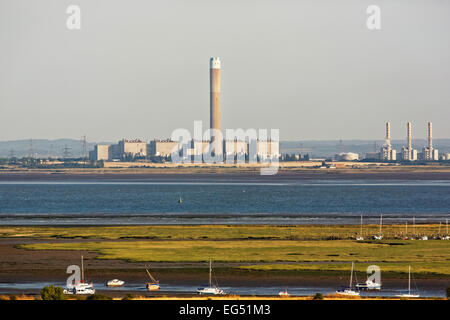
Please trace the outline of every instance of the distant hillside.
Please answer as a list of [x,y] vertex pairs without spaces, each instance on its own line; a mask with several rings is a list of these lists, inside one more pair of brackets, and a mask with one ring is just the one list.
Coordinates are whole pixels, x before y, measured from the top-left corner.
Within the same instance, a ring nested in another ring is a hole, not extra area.
[[[29,157],[31,152],[34,157],[60,157],[64,156],[65,149],[69,157],[78,157],[82,156],[83,144],[82,140],[68,139],[60,139],[54,140],[38,139],[34,140],[27,140],[0,141],[0,157],[11,157],[12,154],[16,157]],[[97,142],[87,142],[87,151],[92,150]]]
[[[318,158],[329,157],[342,152],[353,152],[364,156],[366,153],[370,152],[379,151],[381,147],[385,142],[384,140],[371,141],[367,140],[325,140],[321,141],[309,140],[303,141],[284,141],[280,142],[280,152],[283,154],[308,154],[313,158]],[[439,150],[439,152],[450,152],[450,139],[433,139],[433,146]],[[422,148],[427,145],[427,141],[424,139],[413,140],[413,148],[414,148],[421,152]],[[404,140],[392,140],[391,143],[393,148],[399,152],[406,143]]]
[[[368,152],[374,152],[376,142],[376,147],[378,152],[385,140],[370,141],[366,140],[325,140],[321,141],[309,140],[303,141],[280,141],[280,152],[283,154],[308,154],[314,158],[330,157],[341,152],[352,152],[364,155]],[[69,157],[78,157],[82,156],[83,144],[81,140],[69,139],[61,139],[51,140],[41,139],[31,140],[33,141],[27,140],[0,141],[0,157],[9,157],[13,155],[17,157],[28,157],[31,151],[34,157],[63,157],[66,148]],[[440,150],[438,152],[450,152],[450,139],[434,139],[434,147]],[[417,149],[421,152],[423,146],[428,143],[425,139],[413,140],[413,147]],[[401,147],[405,145],[405,141],[401,140],[392,140],[393,149],[400,151]],[[88,151],[92,150],[97,143],[112,144],[112,142],[88,142],[87,147]]]

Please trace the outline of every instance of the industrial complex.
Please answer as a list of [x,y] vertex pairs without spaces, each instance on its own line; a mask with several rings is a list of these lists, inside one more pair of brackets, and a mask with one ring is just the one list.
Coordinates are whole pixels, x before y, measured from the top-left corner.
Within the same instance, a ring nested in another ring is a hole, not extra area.
[[279,141],[268,139],[256,139],[249,137],[245,137],[241,139],[236,138],[232,140],[228,140],[224,139],[221,131],[220,90],[220,80],[221,62],[219,57],[211,57],[210,62],[210,140],[199,140],[193,139],[186,144],[179,143],[170,139],[162,140],[154,140],[147,142],[140,140],[132,140],[122,139],[116,144],[111,145],[103,144],[95,145],[94,150],[89,152],[89,158],[93,161],[128,161],[136,159],[152,159],[157,158],[168,159],[174,154],[180,154],[186,150],[188,157],[202,156],[206,154],[212,154],[217,156],[221,156],[225,159],[244,159],[244,161],[255,161],[269,159],[278,159],[280,155],[279,148]]
[[[244,132],[243,136],[231,139],[223,137],[221,122],[221,61],[219,57],[212,57],[209,62],[210,96],[210,110],[209,139],[192,139],[182,143],[172,139],[144,141],[137,139],[133,140],[123,139],[116,144],[97,144],[89,154],[90,161],[134,161],[139,160],[146,161],[171,161],[175,155],[190,159],[203,161],[206,155],[212,155],[224,160],[234,159],[246,162],[252,162],[270,159],[275,159],[283,161],[295,161],[310,160],[309,155],[291,154],[281,155],[279,141],[268,139],[259,139]],[[429,161],[450,160],[450,153],[439,154],[439,150],[433,147],[432,123],[428,122],[427,132],[428,136],[428,144],[422,148],[421,152],[413,148],[412,141],[412,123],[408,121],[406,127],[407,139],[406,144],[398,151],[394,149],[391,143],[391,123],[386,121],[386,131],[385,142],[378,151],[364,153],[348,152],[340,152],[334,155],[333,161],[368,161],[391,162]]]
[[427,161],[450,160],[450,154],[446,153],[439,155],[439,151],[433,147],[432,128],[432,123],[428,121],[428,145],[423,147],[421,153],[412,147],[412,126],[410,122],[407,123],[407,141],[406,146],[403,146],[400,152],[398,152],[392,148],[391,141],[391,133],[390,135],[391,126],[390,122],[386,122],[386,133],[385,144],[381,148],[380,152],[370,153],[366,153],[366,159],[373,159],[383,161],[416,161],[418,160]]

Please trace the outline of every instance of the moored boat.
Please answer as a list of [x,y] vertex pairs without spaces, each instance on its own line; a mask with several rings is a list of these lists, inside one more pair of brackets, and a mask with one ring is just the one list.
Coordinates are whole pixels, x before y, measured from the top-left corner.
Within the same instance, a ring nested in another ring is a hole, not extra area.
[[336,294],[344,296],[359,296],[360,294],[359,292],[355,291],[352,289],[353,281],[353,277],[354,263],[352,262],[351,274],[350,279],[349,287],[347,288],[343,288],[339,290],[336,291]]
[[125,282],[121,280],[118,279],[114,279],[109,281],[106,283],[107,286],[112,287],[116,287],[123,286]]
[[200,287],[197,289],[197,293],[200,294],[206,294],[221,295],[226,293],[221,289],[219,288],[217,284],[213,284],[212,281],[212,263],[210,259],[209,270],[209,285],[204,287]]
[[146,286],[147,290],[152,291],[156,291],[160,289],[159,280],[156,280],[151,274],[147,268],[146,271],[151,281],[146,283]]
[[86,283],[84,279],[84,265],[83,256],[81,256],[81,278],[80,282],[76,282],[76,281],[71,284],[67,284],[63,291],[64,294],[68,294],[87,295],[94,294],[95,290],[92,282],[90,283]]
[[401,294],[396,295],[396,297],[405,298],[417,298],[421,296],[418,294],[412,294],[411,291],[411,268],[409,265],[408,274],[408,291]]

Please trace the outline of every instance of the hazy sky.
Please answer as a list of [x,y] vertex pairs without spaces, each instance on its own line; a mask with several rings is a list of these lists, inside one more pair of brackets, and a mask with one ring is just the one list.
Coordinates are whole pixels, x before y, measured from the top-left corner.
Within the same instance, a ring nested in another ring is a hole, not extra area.
[[[204,120],[205,127],[209,125],[209,56],[220,56],[222,61],[222,126],[229,128],[279,128],[281,140],[308,139],[379,139],[384,137],[384,121],[392,121],[392,139],[400,139],[405,136],[407,120],[413,122],[413,137],[425,138],[427,121],[433,121],[434,137],[450,138],[450,0],[414,0],[353,0],[270,1],[220,0],[141,0],[0,0],[0,140],[31,138],[79,138],[85,133],[90,141],[113,141],[123,137],[148,139],[169,137],[174,128],[192,129],[194,120]],[[381,31],[369,31],[366,26],[366,8],[372,4],[381,6]],[[66,9],[71,3],[81,7],[81,30],[68,30]]]

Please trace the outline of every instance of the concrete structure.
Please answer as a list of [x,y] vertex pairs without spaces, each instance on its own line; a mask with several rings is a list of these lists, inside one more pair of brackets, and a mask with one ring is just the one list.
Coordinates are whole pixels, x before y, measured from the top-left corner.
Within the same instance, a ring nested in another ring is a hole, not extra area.
[[352,161],[359,160],[359,155],[356,153],[349,152],[347,153],[340,153],[335,155],[334,157],[335,161]]
[[379,157],[380,160],[390,161],[392,160],[396,160],[396,150],[393,150],[391,146],[390,124],[390,123],[391,122],[386,122],[386,142],[384,146],[382,146],[381,151]]
[[428,121],[428,146],[423,148],[422,151],[421,159],[424,160],[431,160],[435,161],[439,160],[439,155],[438,150],[433,148],[432,137],[432,123]]
[[110,145],[96,145],[93,150],[89,152],[89,159],[92,161],[102,161],[100,160],[106,161],[110,159]]
[[280,156],[279,149],[279,142],[270,140],[258,140],[256,141],[251,141],[248,146],[249,160],[252,161],[272,159],[278,158]]
[[248,154],[248,143],[245,141],[233,140],[235,141],[226,140],[228,141],[224,141],[224,148],[223,152],[225,156],[244,156]]
[[412,139],[411,128],[411,124],[409,121],[407,124],[407,147],[403,147],[402,149],[401,156],[402,160],[413,161],[417,160],[417,150],[413,149],[412,146]]
[[152,140],[154,141],[150,141],[147,147],[147,152],[149,156],[157,156],[166,157],[170,156],[172,152],[178,150],[178,142],[170,140]]
[[450,153],[443,153],[441,156],[441,160],[450,160]]
[[[217,130],[221,131],[221,124],[220,120],[221,118],[220,111],[220,79],[221,65],[220,58],[216,57],[212,57],[210,60],[210,129]],[[215,133],[211,132],[211,139],[212,145],[211,147],[214,154],[222,154],[222,142],[223,138],[217,137]]]
[[147,156],[147,143],[140,140],[139,139],[131,140],[122,139],[118,144],[119,148],[119,152],[123,155],[121,156],[142,157]]
[[190,155],[196,155],[198,156],[203,155],[209,153],[210,143],[211,142],[206,140],[200,141],[196,140],[192,140],[191,143],[191,148]]

